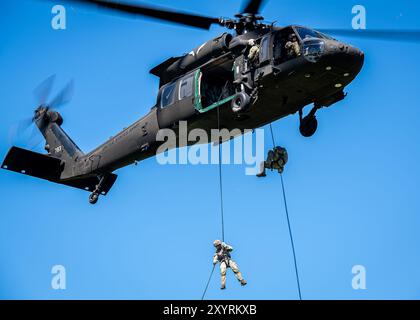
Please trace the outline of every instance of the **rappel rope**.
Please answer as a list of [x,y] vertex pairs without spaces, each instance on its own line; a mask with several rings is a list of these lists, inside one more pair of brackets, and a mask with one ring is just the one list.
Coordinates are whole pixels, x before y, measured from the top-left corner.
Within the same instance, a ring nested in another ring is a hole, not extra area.
[[[299,299],[302,300],[302,297],[300,283],[296,254],[295,249],[293,237],[289,215],[286,195],[284,182],[282,173],[281,175],[280,173],[281,181],[283,198],[284,202],[285,212],[287,220],[289,234],[292,250],[294,261],[294,265],[296,277],[297,285],[298,289]],[[276,147],[273,130],[271,122],[270,125],[269,125],[273,144],[273,148]]]
[[[222,142],[220,139],[218,142],[218,147],[219,165],[218,163],[219,171],[219,182],[220,202],[221,220],[222,236],[222,240],[224,243],[225,239],[224,220],[224,210],[223,195],[223,191],[222,170],[222,165],[221,146]],[[218,107],[217,110],[217,117],[218,129],[220,133],[220,111]]]
[[[219,181],[220,204],[221,224],[221,228],[222,240],[224,243],[225,239],[224,220],[224,212],[223,191],[222,166],[221,146],[222,142],[223,141],[219,140],[218,143],[218,151],[219,161],[218,165]],[[215,269],[215,265],[214,264],[208,280],[204,291],[201,300],[204,300],[208,287]],[[217,109],[217,124],[219,132],[220,132],[220,111],[218,107]]]
[[[294,266],[297,284],[299,299],[302,300],[301,288],[300,283],[296,254],[293,236],[289,215],[287,203],[287,199],[286,195],[284,182],[282,173],[280,175],[281,179],[282,191],[283,198],[285,211],[288,227],[289,234],[292,250],[294,262]],[[224,215],[223,192],[222,166],[221,159],[222,161],[221,152],[221,141],[218,141],[219,159],[219,183],[220,201],[221,221],[222,241],[224,242],[225,238],[224,223]],[[213,265],[212,269],[202,296],[201,300],[204,300],[206,294],[215,269],[215,265]],[[273,146],[273,148],[276,147],[273,129],[271,124],[269,124]],[[220,130],[220,111],[218,107],[217,112],[217,118],[218,130]]]
[[207,282],[206,286],[202,295],[201,300],[204,300],[207,290],[211,280],[213,274],[216,266],[217,265],[213,265],[210,275]]

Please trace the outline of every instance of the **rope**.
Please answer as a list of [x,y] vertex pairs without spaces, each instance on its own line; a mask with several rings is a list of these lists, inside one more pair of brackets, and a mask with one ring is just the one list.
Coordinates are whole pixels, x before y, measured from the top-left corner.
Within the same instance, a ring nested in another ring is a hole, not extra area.
[[[219,165],[218,163],[219,169],[219,182],[220,202],[221,221],[222,235],[222,239],[223,243],[225,241],[224,214],[223,190],[222,171],[222,167],[221,146],[221,140],[219,140],[218,143],[218,147]],[[220,133],[220,111],[218,107],[217,110],[217,119],[218,129]]]
[[[222,241],[224,242],[225,238],[224,225],[224,212],[223,197],[223,193],[222,172],[222,167],[221,146],[221,140],[218,141],[219,161],[219,166],[218,170],[219,174],[219,183],[220,199],[221,221]],[[201,300],[204,300],[206,293],[216,266],[217,265],[213,265],[212,269],[202,296]],[[217,122],[219,133],[220,131],[220,111],[218,107],[217,109]]]
[[273,146],[274,149],[276,146],[276,144],[274,139],[274,135],[273,130],[271,122],[269,126],[270,128],[272,140]]
[[297,264],[297,260],[296,255],[294,243],[292,231],[289,216],[287,202],[286,196],[284,183],[283,179],[283,175],[281,173],[281,180],[283,195],[285,209],[287,220],[289,233],[292,249],[293,254],[295,271],[298,289],[299,299],[302,300],[302,296],[301,291],[300,282]]
[[[299,299],[302,300],[301,288],[297,263],[296,253],[295,248],[293,236],[291,225],[289,215],[287,203],[287,199],[285,190],[285,186],[282,173],[281,175],[280,173],[281,181],[283,198],[284,202],[285,212],[287,220],[289,234],[292,250],[294,262],[294,266],[297,284],[298,290]],[[273,145],[274,148],[275,146],[275,140],[272,125],[270,122],[270,128]]]
[[210,283],[212,276],[214,272],[215,268],[216,265],[213,265],[212,270],[208,279],[204,292],[203,292],[201,300],[204,300],[205,296],[207,292],[208,287]]

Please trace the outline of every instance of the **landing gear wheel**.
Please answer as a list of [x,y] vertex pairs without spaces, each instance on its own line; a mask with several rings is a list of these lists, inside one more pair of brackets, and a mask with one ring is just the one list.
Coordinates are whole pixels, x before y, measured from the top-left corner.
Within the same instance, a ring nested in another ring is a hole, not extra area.
[[314,135],[317,130],[318,126],[318,122],[315,116],[316,115],[309,115],[305,117],[301,120],[301,121],[299,129],[302,136],[306,137],[310,137]]
[[236,113],[243,112],[247,110],[249,108],[251,100],[250,96],[246,93],[244,92],[240,92],[238,93],[237,93],[232,101],[231,106],[233,112]]
[[92,204],[96,204],[99,198],[99,194],[95,193],[91,193],[89,196],[89,203]]

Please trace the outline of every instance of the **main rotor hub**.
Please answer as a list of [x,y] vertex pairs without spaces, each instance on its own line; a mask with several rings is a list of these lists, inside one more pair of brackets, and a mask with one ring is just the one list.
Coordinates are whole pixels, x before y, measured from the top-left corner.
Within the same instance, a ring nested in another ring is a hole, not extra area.
[[265,19],[261,16],[250,13],[243,14],[239,14],[234,15],[236,19],[220,19],[220,24],[225,27],[229,29],[234,29],[238,35],[245,33],[248,31],[252,31],[261,28],[267,27],[267,25],[257,22]]

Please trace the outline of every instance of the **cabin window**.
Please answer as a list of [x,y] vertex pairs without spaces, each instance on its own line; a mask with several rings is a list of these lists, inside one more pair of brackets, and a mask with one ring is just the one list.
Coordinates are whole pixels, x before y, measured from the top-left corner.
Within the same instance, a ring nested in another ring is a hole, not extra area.
[[191,75],[184,78],[180,81],[179,90],[179,100],[183,100],[184,99],[192,96],[193,95],[193,91],[194,75]]
[[163,89],[161,96],[161,108],[164,108],[174,103],[175,87],[175,83],[171,84],[170,84]]
[[260,62],[263,62],[269,59],[270,57],[270,49],[269,42],[270,38],[271,37],[267,36],[262,39],[260,47]]

